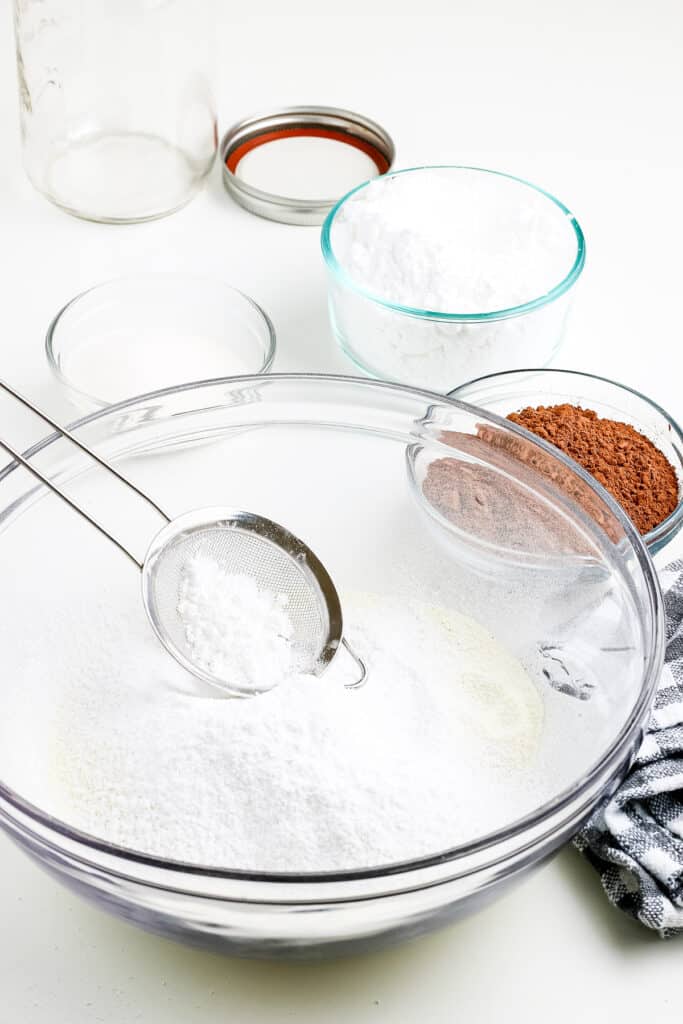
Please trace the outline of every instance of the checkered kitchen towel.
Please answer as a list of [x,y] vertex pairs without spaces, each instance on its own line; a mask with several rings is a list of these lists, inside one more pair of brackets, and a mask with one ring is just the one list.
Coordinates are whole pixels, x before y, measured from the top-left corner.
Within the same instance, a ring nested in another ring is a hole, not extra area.
[[646,737],[628,776],[614,796],[597,811],[575,840],[577,846],[597,870],[606,893],[612,903],[664,937],[683,933],[683,560],[678,560],[667,567],[661,575],[667,619],[667,642],[665,664]]

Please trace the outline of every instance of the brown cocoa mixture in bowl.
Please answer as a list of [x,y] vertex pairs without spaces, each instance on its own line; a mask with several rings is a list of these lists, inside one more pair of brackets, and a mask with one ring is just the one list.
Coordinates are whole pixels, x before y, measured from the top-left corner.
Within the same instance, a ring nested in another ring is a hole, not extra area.
[[625,511],[641,534],[646,534],[666,519],[675,509],[679,500],[679,484],[675,470],[666,457],[650,440],[629,424],[599,417],[595,411],[566,403],[550,406],[528,407],[507,417],[552,444],[578,463],[608,490]]
[[459,451],[456,457],[443,456],[429,461],[421,487],[424,497],[433,508],[464,533],[506,549],[537,555],[589,555],[594,553],[579,530],[555,509],[551,500],[538,491],[541,480],[569,498],[600,524],[615,544],[622,537],[617,522],[598,495],[569,468],[525,438],[489,424],[477,423],[475,434],[444,430],[439,438],[442,443]]

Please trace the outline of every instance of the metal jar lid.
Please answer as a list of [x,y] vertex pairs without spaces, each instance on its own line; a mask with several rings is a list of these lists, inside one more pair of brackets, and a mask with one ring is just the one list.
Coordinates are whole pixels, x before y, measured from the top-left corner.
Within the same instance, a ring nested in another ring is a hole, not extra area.
[[[284,223],[302,225],[320,225],[329,211],[340,198],[342,194],[323,199],[309,199],[264,190],[249,183],[248,176],[239,174],[238,170],[243,158],[258,148],[280,140],[295,138],[319,138],[349,146],[364,153],[376,167],[378,175],[386,173],[392,166],[395,156],[395,145],[388,133],[377,123],[359,114],[332,107],[299,106],[285,108],[249,117],[230,128],[223,137],[220,150],[223,169],[223,178],[226,189],[239,204],[254,214]],[[354,184],[361,184],[368,178],[365,174]]]

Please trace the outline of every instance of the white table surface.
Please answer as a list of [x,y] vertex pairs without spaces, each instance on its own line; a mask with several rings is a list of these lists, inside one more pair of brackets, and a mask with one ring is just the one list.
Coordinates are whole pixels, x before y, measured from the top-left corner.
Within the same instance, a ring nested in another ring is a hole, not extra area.
[[[441,162],[466,163],[503,169],[542,184],[573,208],[588,235],[588,261],[559,365],[598,372],[639,387],[681,419],[681,305],[683,16],[680,0],[513,0],[460,0],[444,4],[345,0],[344,15],[320,13],[326,4],[265,1],[252,17],[232,13],[228,4],[221,32],[221,124],[270,105],[311,101],[355,108],[382,120],[397,140],[399,166]],[[680,979],[683,942],[663,942],[610,908],[591,869],[570,848],[510,896],[474,918],[394,951],[314,967],[241,962],[185,949],[122,924],[67,893],[0,836],[0,1022],[27,1024],[241,1022],[449,1022],[680,1021],[683,1009]],[[278,333],[277,369],[347,371],[333,343],[326,315],[324,277],[316,229],[286,227],[255,219],[228,201],[216,167],[207,190],[184,211],[154,224],[115,228],[80,222],[52,207],[31,189],[20,167],[10,0],[0,0],[0,297],[0,372],[62,416],[71,411],[47,373],[43,352],[44,329],[55,310],[76,292],[107,277],[138,269],[184,269],[217,273],[255,297],[271,313]]]

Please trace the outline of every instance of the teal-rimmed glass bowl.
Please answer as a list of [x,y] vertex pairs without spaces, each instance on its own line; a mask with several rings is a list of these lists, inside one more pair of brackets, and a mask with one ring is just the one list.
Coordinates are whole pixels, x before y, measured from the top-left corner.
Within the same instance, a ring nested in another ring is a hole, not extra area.
[[[585,238],[579,223],[567,207],[547,191],[520,178],[501,172],[477,167],[444,165],[417,167],[395,172],[361,185],[342,198],[331,211],[322,228],[321,246],[328,273],[329,310],[333,331],[345,355],[366,375],[444,393],[474,377],[510,368],[549,364],[560,345],[574,289],[585,263]],[[482,210],[491,192],[491,182],[501,182],[502,202],[523,206],[528,201],[539,213],[546,205],[537,203],[539,196],[546,200],[549,222],[559,214],[566,219],[567,235],[562,241],[567,250],[566,270],[554,286],[535,296],[521,304],[479,312],[423,309],[391,301],[373,291],[366,281],[352,277],[339,260],[335,248],[335,225],[348,211],[349,204],[364,200],[368,188],[388,187],[393,180],[404,175],[423,176],[428,189],[430,175],[453,179],[453,188],[482,186]]]
[[683,432],[675,420],[657,404],[636,390],[606,378],[577,371],[539,368],[503,372],[475,379],[451,392],[451,396],[503,417],[527,407],[567,403],[593,409],[599,416],[628,423],[652,441],[665,455],[676,471],[679,482],[679,501],[675,510],[661,523],[642,537],[651,554],[656,554],[676,536],[683,525]]

